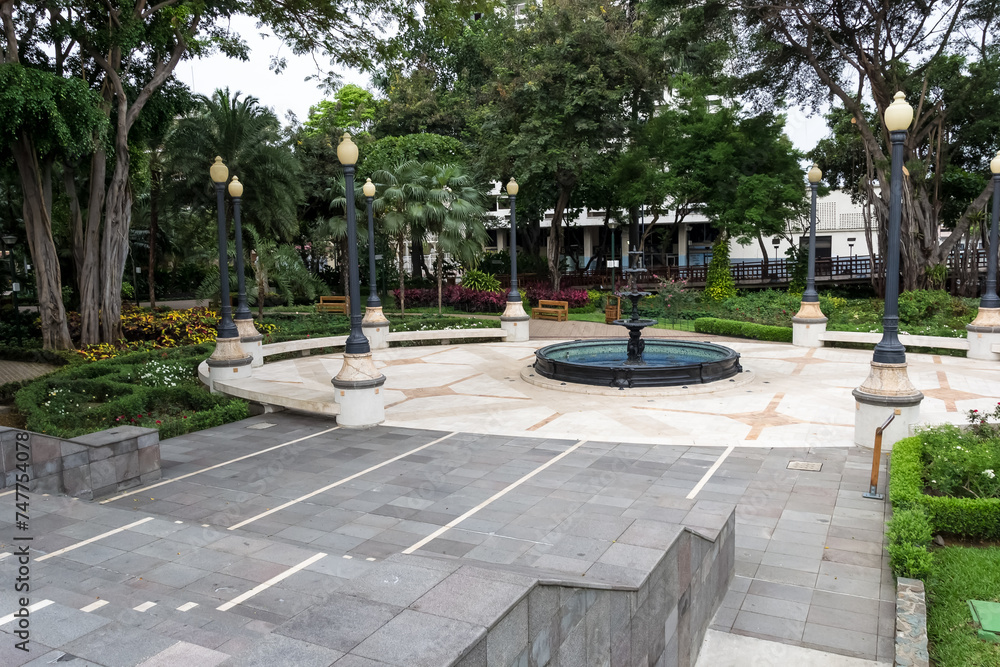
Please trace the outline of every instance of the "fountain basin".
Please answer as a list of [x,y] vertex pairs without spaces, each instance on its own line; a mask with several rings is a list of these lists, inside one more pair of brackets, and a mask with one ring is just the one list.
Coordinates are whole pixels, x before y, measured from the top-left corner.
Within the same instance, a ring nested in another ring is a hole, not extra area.
[[740,355],[732,349],[712,343],[650,339],[646,339],[642,364],[626,364],[628,339],[599,339],[558,343],[536,350],[535,372],[546,378],[559,381],[618,388],[649,387],[666,387],[714,382],[732,377],[743,371],[739,361]]

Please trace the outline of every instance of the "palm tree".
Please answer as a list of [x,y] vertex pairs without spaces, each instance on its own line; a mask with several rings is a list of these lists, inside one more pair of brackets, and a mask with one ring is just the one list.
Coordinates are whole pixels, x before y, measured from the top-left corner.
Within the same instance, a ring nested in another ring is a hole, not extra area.
[[415,216],[426,231],[436,235],[436,267],[439,316],[442,312],[443,259],[446,252],[464,262],[472,262],[481,250],[487,238],[484,222],[486,211],[483,194],[472,184],[472,180],[460,166],[452,164],[439,165],[429,162],[422,166],[427,192],[426,202],[414,210]]
[[195,111],[179,120],[167,140],[167,175],[179,201],[196,202],[193,208],[203,208],[214,215],[215,195],[207,175],[209,167],[217,155],[222,157],[232,175],[238,176],[245,187],[243,198],[244,230],[252,227],[268,238],[291,241],[297,230],[296,207],[303,195],[299,182],[300,165],[290,148],[282,139],[280,122],[273,111],[260,105],[256,97],[230,93],[229,88],[216,90],[211,97],[198,96]]
[[423,219],[421,208],[428,198],[427,180],[423,165],[416,161],[411,160],[398,163],[389,170],[378,170],[372,177],[381,196],[374,203],[375,209],[381,212],[381,221],[385,229],[396,244],[399,273],[399,286],[401,317],[405,317],[405,270],[404,265],[406,240],[415,230],[419,230]]

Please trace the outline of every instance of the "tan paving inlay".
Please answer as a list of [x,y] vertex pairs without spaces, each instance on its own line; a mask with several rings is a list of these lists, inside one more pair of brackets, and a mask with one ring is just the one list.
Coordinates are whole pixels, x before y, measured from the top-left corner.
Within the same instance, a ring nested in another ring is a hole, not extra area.
[[[923,395],[942,400],[945,404],[945,408],[947,412],[958,412],[956,401],[986,398],[982,395],[958,390],[951,388],[947,378],[946,372],[941,371],[936,372],[940,388],[923,390]],[[936,355],[935,360],[940,359]],[[941,363],[937,361],[934,363]]]

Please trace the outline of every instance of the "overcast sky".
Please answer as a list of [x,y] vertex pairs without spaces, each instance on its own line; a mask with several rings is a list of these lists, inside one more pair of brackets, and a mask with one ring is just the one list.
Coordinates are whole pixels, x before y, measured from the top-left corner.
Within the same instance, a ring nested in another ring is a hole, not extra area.
[[[177,69],[177,77],[198,93],[209,95],[216,89],[228,86],[232,92],[238,91],[255,96],[265,105],[272,108],[284,122],[287,110],[295,113],[300,122],[306,119],[310,107],[324,98],[314,81],[304,81],[307,76],[317,74],[316,62],[309,56],[296,56],[265,28],[257,30],[255,18],[237,17],[232,21],[232,28],[244,37],[251,49],[249,61],[243,62],[218,55],[203,59],[182,62]],[[827,135],[827,129],[822,116],[809,114],[798,108],[787,110],[786,132],[796,147],[804,151],[811,150],[821,138]],[[370,83],[369,77],[357,71],[341,71],[343,82],[368,87]],[[288,62],[286,68],[279,76],[268,69],[273,56],[284,56]],[[324,69],[329,65],[322,57],[317,60]]]

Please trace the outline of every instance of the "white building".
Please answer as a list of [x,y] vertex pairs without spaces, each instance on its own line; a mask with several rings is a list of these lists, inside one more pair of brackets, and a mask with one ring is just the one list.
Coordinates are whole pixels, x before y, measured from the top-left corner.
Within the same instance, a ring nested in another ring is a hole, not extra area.
[[[689,214],[681,225],[673,224],[674,214],[670,211],[660,217],[647,241],[646,255],[649,268],[665,266],[699,266],[708,264],[711,258],[711,247],[717,233],[706,217],[697,213]],[[864,217],[860,206],[852,202],[849,194],[842,191],[831,191],[827,196],[819,198],[817,204],[817,258],[869,256],[864,230]],[[610,231],[605,226],[605,210],[582,209],[578,214],[565,217],[564,250],[567,271],[604,269],[603,259],[598,257],[602,241]],[[808,218],[792,225],[785,236],[763,239],[770,258],[785,259],[790,242],[808,245]],[[496,221],[491,232],[491,249],[502,250],[509,245],[509,206],[505,197],[500,196],[494,214]],[[733,263],[762,261],[762,250],[756,240],[747,245],[740,245],[734,239],[730,243],[730,258]],[[628,266],[628,251],[633,244],[627,225],[622,225],[615,233],[615,253],[622,261],[621,266]],[[550,210],[546,212],[540,225],[546,237],[554,213]],[[643,212],[640,221],[640,234],[650,220],[649,212]],[[610,256],[610,242],[606,252]]]

